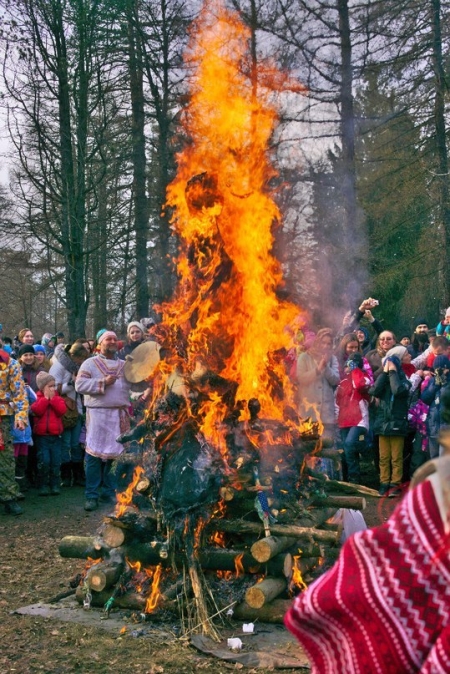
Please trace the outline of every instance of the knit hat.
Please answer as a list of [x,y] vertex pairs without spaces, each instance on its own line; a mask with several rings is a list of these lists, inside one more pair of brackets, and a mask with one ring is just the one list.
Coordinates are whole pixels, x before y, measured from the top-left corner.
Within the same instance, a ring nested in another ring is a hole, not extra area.
[[363,367],[363,358],[361,354],[356,352],[354,353],[350,354],[345,364],[347,368],[348,367],[352,370],[356,368],[358,368],[362,369]]
[[113,336],[117,338],[116,332],[112,331],[105,330],[97,339],[98,344],[100,345],[105,338],[109,336]]
[[428,327],[428,321],[424,318],[419,318],[414,321],[414,328],[415,328],[420,325],[427,325]]
[[35,352],[33,346],[27,344],[23,344],[19,349],[18,354],[18,358],[19,358],[25,354],[28,353],[35,355]]
[[368,340],[370,336],[369,330],[366,327],[362,326],[357,326],[359,327],[355,328],[355,333],[359,331],[363,332],[365,339],[364,341]]
[[436,356],[433,362],[433,369],[435,370],[439,368],[446,369],[450,369],[450,360],[447,356],[443,355],[439,355],[437,356]]
[[46,353],[44,346],[37,344],[38,345],[33,345],[34,352],[37,353]]
[[382,362],[384,366],[386,359],[394,356],[398,358],[400,362],[401,361],[405,355],[405,354],[409,352],[407,348],[401,345],[396,345],[387,352],[385,357]]
[[136,327],[137,328],[144,334],[146,333],[146,329],[142,323],[138,321],[133,321],[128,324],[127,329],[127,335],[129,336],[130,331],[132,327]]
[[106,328],[103,328],[99,330],[96,335],[96,340],[98,344],[101,336],[101,335],[105,333],[106,332]]
[[46,346],[53,340],[54,340],[54,336],[50,333],[47,332],[46,334],[45,332],[41,339],[41,345]]
[[52,382],[55,383],[55,380],[53,376],[46,372],[42,371],[37,374],[36,379],[36,384],[38,388],[38,389],[42,391],[46,385]]

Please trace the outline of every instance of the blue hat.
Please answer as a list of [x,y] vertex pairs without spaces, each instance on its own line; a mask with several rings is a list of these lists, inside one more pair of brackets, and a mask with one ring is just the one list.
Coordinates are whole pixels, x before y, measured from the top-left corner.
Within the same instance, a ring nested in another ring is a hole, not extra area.
[[447,356],[443,355],[437,355],[433,362],[433,369],[437,369],[439,368],[446,369],[450,369],[450,360]]
[[45,354],[46,352],[45,347],[39,344],[35,344],[37,345],[33,345],[33,348],[35,352],[36,353],[40,352]]

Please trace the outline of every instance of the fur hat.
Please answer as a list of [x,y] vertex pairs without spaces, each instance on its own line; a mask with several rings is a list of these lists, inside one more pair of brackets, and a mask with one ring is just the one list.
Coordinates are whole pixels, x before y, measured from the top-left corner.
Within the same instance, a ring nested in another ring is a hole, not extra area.
[[18,354],[18,358],[19,358],[25,354],[28,353],[35,355],[35,353],[34,349],[32,345],[24,344],[19,348]]
[[133,321],[128,324],[127,329],[127,335],[129,336],[130,331],[132,327],[136,327],[137,328],[145,335],[146,331],[146,329],[142,323],[138,321]]
[[42,371],[37,374],[36,379],[36,384],[39,390],[42,391],[46,385],[52,382],[55,383],[55,380],[53,376],[46,372]]

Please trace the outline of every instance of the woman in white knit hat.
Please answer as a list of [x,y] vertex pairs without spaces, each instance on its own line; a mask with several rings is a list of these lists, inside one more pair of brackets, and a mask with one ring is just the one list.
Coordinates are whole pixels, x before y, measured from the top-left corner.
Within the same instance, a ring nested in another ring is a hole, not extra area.
[[127,329],[127,341],[123,348],[118,352],[118,358],[125,360],[127,355],[131,354],[134,349],[141,344],[146,341],[147,337],[147,332],[145,327],[138,321],[133,321],[128,324]]

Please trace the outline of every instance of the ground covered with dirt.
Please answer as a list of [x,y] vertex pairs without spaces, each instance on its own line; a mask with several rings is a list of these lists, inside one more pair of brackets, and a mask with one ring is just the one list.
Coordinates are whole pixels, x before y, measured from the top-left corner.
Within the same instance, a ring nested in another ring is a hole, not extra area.
[[[18,608],[41,602],[47,603],[57,595],[69,589],[69,580],[84,568],[84,560],[62,559],[58,551],[58,543],[65,535],[92,535],[96,533],[104,515],[112,509],[110,505],[92,513],[84,512],[84,490],[79,487],[65,488],[60,496],[40,497],[35,490],[30,490],[22,504],[25,513],[17,518],[0,514],[1,578],[0,587],[0,616],[1,626],[0,672],[7,674],[14,672],[28,673],[39,672],[57,673],[86,672],[90,674],[109,672],[155,674],[174,672],[178,674],[202,671],[216,674],[242,669],[242,665],[224,662],[198,652],[166,625],[151,638],[139,638],[139,631],[126,624],[123,630],[108,632],[94,624],[88,627],[41,617],[14,614]],[[386,520],[398,499],[369,499],[368,508],[363,512],[368,525],[375,525]],[[269,670],[258,669],[258,674],[262,674]],[[284,672],[300,671],[284,669]]]

